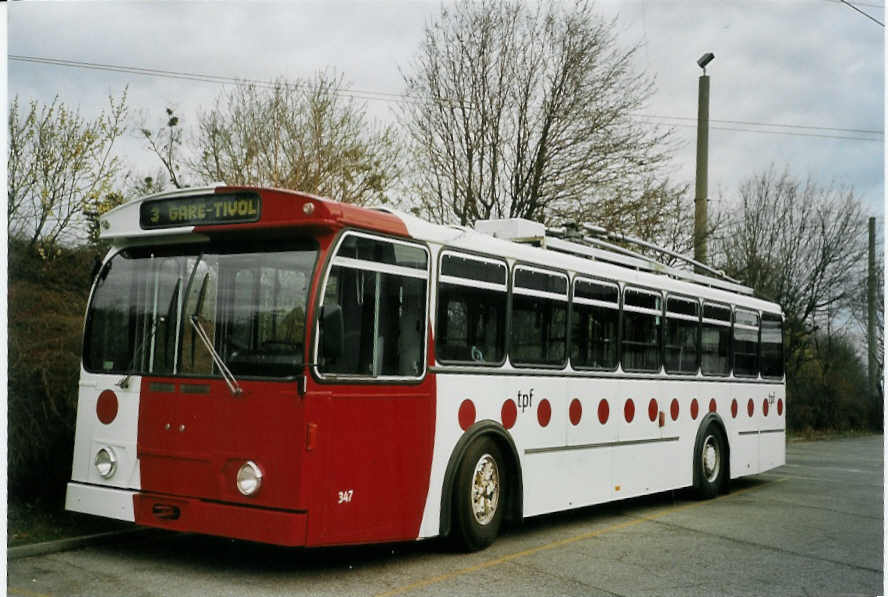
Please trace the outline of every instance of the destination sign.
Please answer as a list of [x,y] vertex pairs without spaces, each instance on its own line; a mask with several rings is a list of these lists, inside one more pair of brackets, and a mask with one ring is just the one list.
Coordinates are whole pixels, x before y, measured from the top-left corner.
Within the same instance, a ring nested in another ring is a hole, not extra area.
[[259,220],[261,209],[261,199],[257,194],[243,192],[227,194],[214,194],[186,197],[181,197],[144,201],[140,207],[140,226],[144,229],[149,229],[203,225],[212,225],[255,222]]

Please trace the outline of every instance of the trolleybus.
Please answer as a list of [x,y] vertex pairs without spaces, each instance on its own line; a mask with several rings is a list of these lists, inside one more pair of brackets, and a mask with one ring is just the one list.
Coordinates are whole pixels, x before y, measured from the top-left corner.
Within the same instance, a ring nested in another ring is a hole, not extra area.
[[557,230],[524,220],[481,221],[473,228],[437,225],[391,210],[362,208],[302,193],[274,189],[216,186],[154,195],[122,205],[101,217],[101,235],[113,245],[96,276],[86,314],[72,474],[66,497],[67,509],[157,527],[291,546],[316,546],[453,537],[469,550],[490,544],[505,521],[690,486],[702,497],[713,497],[737,477],[759,473],[784,464],[786,414],[781,309],[717,272],[698,273],[666,264],[612,242],[614,237],[587,225]]

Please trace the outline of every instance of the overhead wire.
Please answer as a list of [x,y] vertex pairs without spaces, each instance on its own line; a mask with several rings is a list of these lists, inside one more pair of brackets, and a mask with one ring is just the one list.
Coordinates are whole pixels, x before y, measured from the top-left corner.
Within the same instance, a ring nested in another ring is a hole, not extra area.
[[[295,88],[306,85],[283,80],[274,81],[159,69],[43,57],[10,54],[7,58],[11,61],[96,70],[216,84],[241,86],[250,85],[261,88],[273,88],[279,85],[284,85]],[[849,128],[733,120],[721,120],[711,119],[710,122],[725,124],[761,127],[768,128],[750,128],[715,126],[709,128],[714,130],[785,135],[790,136],[826,138],[862,141],[882,141],[882,139],[862,135],[876,135],[883,136],[883,130]],[[425,101],[398,93],[342,88],[336,91],[337,95],[364,100],[411,103]],[[695,118],[678,116],[635,114],[634,116],[664,125],[693,128],[697,125],[672,122],[667,121],[695,121]],[[835,135],[810,132],[797,132],[801,130],[838,132],[843,133],[857,133],[857,135]]]
[[[871,134],[883,135],[884,131],[880,129],[863,129],[849,128],[831,127],[807,125],[770,123],[750,121],[714,119],[709,119],[710,122],[768,127],[778,127],[794,129],[817,130]],[[696,121],[696,118],[688,117],[657,115],[637,114],[638,117],[653,119],[668,119],[692,121]]]
[[864,11],[857,6],[851,3],[846,0],[839,0],[839,2],[849,7],[871,20],[878,24],[884,28],[885,27],[884,23],[880,21],[868,13]]
[[[302,83],[295,83],[285,80],[276,81],[242,78],[220,75],[174,71],[162,69],[149,68],[80,61],[73,60],[9,54],[7,58],[11,61],[24,62],[93,70],[97,70],[163,78],[196,81],[216,84],[244,86],[249,85],[261,88],[273,88],[280,85],[296,88],[306,85]],[[343,88],[337,91],[337,95],[370,100],[414,102],[418,100],[394,92],[371,91]]]
[[[765,134],[770,134],[800,137],[807,137],[833,139],[861,141],[866,141],[883,143],[883,139],[872,137],[868,137],[844,135],[834,135],[773,130],[744,128],[738,127],[710,126],[708,130],[716,130]],[[663,125],[697,129],[697,125],[680,123],[667,123],[660,121],[654,121]]]
[[[875,8],[885,9],[885,4],[878,4],[870,2],[855,2],[856,6],[861,6]],[[845,3],[844,0],[825,0],[825,1],[834,3],[841,4]]]

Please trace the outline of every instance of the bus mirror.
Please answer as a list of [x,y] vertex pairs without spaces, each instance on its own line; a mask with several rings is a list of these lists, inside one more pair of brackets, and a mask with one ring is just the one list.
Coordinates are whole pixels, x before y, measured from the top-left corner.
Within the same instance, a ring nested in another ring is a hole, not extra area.
[[321,357],[326,361],[335,361],[344,351],[344,327],[342,310],[340,306],[336,304],[322,306],[320,315],[321,329],[320,341]]

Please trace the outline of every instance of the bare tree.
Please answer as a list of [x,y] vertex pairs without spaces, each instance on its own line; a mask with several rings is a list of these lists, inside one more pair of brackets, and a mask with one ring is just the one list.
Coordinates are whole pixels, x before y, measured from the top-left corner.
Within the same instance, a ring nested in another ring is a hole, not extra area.
[[866,225],[861,205],[852,188],[820,185],[810,179],[802,181],[793,177],[788,171],[778,174],[773,167],[742,182],[735,218],[730,221],[716,246],[727,272],[749,284],[761,295],[780,303],[785,315],[787,356],[798,361],[804,358],[803,346],[818,329],[818,319],[825,313],[835,314],[848,307],[857,292],[866,250]]
[[224,181],[230,184],[256,184],[295,189],[327,196],[346,202],[362,204],[389,201],[388,194],[401,175],[394,127],[375,127],[367,121],[364,106],[343,94],[342,79],[319,73],[309,81],[290,83],[280,80],[271,88],[240,86],[219,96],[215,108],[198,116],[197,157],[191,164],[197,175],[207,181]]
[[[143,126],[140,130],[141,136],[146,140],[149,149],[159,158],[171,184],[177,189],[186,186],[182,178],[182,158],[181,153],[183,142],[183,131],[179,119],[175,114],[172,108],[166,107],[166,125],[155,131]],[[153,183],[148,183],[149,188]]]
[[57,98],[48,106],[32,101],[25,110],[20,105],[18,97],[14,98],[9,110],[8,223],[10,236],[26,240],[28,249],[54,249],[59,242],[85,237],[84,215],[109,192],[120,167],[119,159],[113,154],[114,143],[124,133],[127,111],[125,89],[119,98],[109,97],[109,108],[92,121],[84,119],[77,111],[68,107]]
[[413,145],[415,179],[412,186],[425,216],[437,221],[454,221],[464,224],[491,217],[522,217],[548,222],[589,218],[627,232],[646,234],[657,216],[635,227],[643,209],[652,214],[669,210],[686,187],[674,184],[662,173],[670,151],[670,132],[644,127],[631,116],[644,106],[654,89],[651,79],[633,71],[632,60],[637,48],[620,49],[613,33],[615,23],[603,21],[587,1],[540,3],[531,8],[516,0],[464,0],[442,9],[437,20],[428,25],[417,56],[404,78],[410,99],[400,117]]

